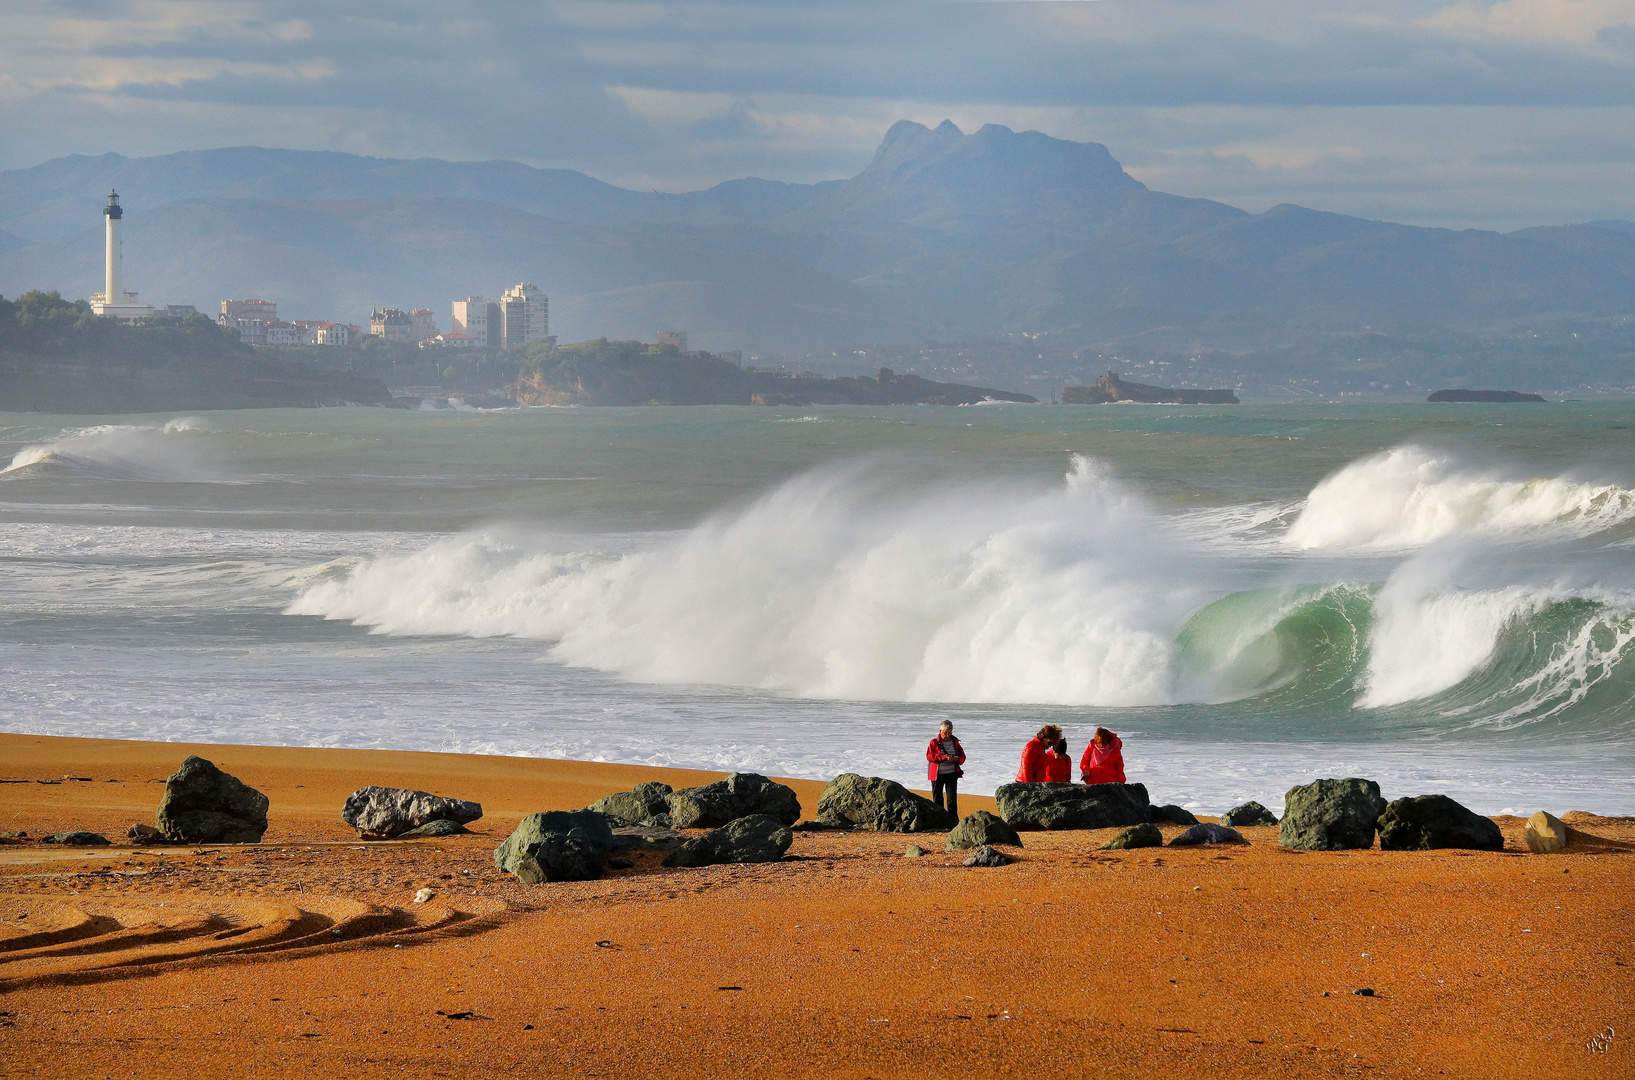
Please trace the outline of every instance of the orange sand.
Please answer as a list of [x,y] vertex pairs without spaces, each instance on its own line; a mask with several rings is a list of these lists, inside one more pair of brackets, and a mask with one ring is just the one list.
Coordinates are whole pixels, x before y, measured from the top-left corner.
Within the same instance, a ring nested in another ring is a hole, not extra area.
[[[1012,867],[968,870],[932,836],[797,833],[792,862],[666,871],[649,855],[597,882],[524,887],[493,867],[492,849],[524,812],[579,806],[646,778],[693,784],[717,775],[541,760],[382,752],[113,742],[0,735],[0,778],[30,782],[0,785],[0,831],[87,828],[118,840],[133,820],[151,820],[162,780],[189,751],[203,754],[271,797],[271,827],[262,846],[60,849],[28,842],[0,845],[0,1074],[65,1076],[821,1076],[825,1077],[1178,1076],[1626,1077],[1635,1075],[1635,820],[1581,818],[1567,853],[1528,855],[1517,819],[1502,819],[1506,852],[1294,853],[1277,847],[1275,829],[1249,829],[1250,847],[1099,852],[1110,832],[1028,833]],[[483,802],[477,836],[360,844],[337,816],[343,796],[366,782],[415,787]],[[1615,1033],[1603,1055],[1584,1044],[1611,1025]],[[809,812],[821,785],[792,781]],[[934,851],[922,860],[899,857],[910,841]],[[967,812],[992,802],[962,796]]]

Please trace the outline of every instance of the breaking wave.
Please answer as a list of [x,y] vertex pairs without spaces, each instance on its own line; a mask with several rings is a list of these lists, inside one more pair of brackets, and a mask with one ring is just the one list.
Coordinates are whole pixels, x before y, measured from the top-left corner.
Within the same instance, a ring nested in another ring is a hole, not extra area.
[[1401,446],[1351,464],[1318,484],[1309,494],[1304,508],[1286,533],[1286,544],[1297,549],[1411,549],[1459,533],[1523,539],[1547,533],[1587,536],[1635,522],[1635,492],[1611,483],[1597,484],[1559,477],[1521,479],[1479,471],[1448,455],[1440,455],[1416,446]]
[[[737,685],[815,698],[1104,706],[1247,702],[1282,713],[1397,717],[1403,708],[1444,728],[1523,725],[1550,718],[1604,727],[1635,724],[1635,592],[1543,582],[1523,567],[1499,585],[1464,581],[1456,560],[1410,555],[1383,575],[1272,587],[1245,587],[1255,564],[1198,543],[1087,457],[1076,456],[1064,483],[1047,489],[968,485],[903,499],[901,481],[865,467],[802,477],[733,512],[622,551],[592,550],[518,530],[492,529],[439,540],[417,551],[331,565],[288,606],[287,613],[345,620],[397,635],[515,636],[547,642],[547,658],[640,681]],[[1463,528],[1509,520],[1574,529],[1623,495],[1549,496],[1549,509],[1511,510],[1533,496],[1498,496],[1500,481],[1489,481],[1489,496],[1464,503]],[[1332,511],[1343,471],[1318,486],[1296,523],[1271,510],[1206,517],[1220,527],[1287,530],[1285,551]],[[1405,535],[1400,513],[1391,528],[1352,529],[1351,540]],[[1386,454],[1359,465],[1390,472]],[[1333,572],[1335,559],[1327,555],[1312,569]]]
[[118,480],[185,480],[214,478],[217,473],[205,451],[186,436],[212,430],[206,421],[192,416],[152,425],[102,425],[66,430],[55,438],[20,448],[6,468],[0,470],[0,479],[40,475],[79,475]]

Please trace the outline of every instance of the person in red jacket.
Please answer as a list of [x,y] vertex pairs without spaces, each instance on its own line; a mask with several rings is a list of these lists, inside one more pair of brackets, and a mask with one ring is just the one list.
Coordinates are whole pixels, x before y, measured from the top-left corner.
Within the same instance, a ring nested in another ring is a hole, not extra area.
[[1126,781],[1121,749],[1123,745],[1118,735],[1103,727],[1098,727],[1080,762],[1081,778],[1084,784],[1121,783]]
[[1057,740],[1052,748],[1047,749],[1045,761],[1045,780],[1051,782],[1070,783],[1072,778],[1072,761],[1065,738]]
[[963,775],[962,766],[966,760],[966,755],[954,734],[951,722],[945,720],[940,724],[937,736],[932,739],[927,748],[926,757],[929,764],[929,777],[932,787],[932,802],[957,817],[957,779]]
[[1019,770],[1016,777],[1016,782],[1044,782],[1046,778],[1046,756],[1047,750],[1053,749],[1062,736],[1060,728],[1054,725],[1046,725],[1023,748]]

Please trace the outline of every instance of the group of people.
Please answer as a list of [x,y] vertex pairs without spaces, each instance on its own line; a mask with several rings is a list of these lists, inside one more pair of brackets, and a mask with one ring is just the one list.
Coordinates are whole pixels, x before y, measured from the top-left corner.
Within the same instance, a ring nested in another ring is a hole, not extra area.
[[[950,721],[944,720],[928,746],[926,754],[934,804],[957,816],[957,788],[966,756]],[[1072,782],[1072,760],[1061,727],[1047,724],[1024,746],[1016,782]],[[1081,781],[1086,784],[1126,783],[1121,740],[1117,734],[1099,725],[1080,760]]]

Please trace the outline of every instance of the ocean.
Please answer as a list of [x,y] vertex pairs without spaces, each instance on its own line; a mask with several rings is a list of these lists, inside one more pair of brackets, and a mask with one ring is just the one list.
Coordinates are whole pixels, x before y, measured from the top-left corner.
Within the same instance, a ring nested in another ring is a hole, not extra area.
[[1063,726],[1076,758],[1097,724],[1121,733],[1128,773],[1160,801],[1211,814],[1251,798],[1279,811],[1287,788],[1323,776],[1369,776],[1389,798],[1441,791],[1482,812],[1635,812],[1635,402],[1531,405],[1269,404],[1212,407],[1003,405],[881,408],[321,409],[108,417],[0,413],[0,730],[90,737],[429,750],[622,762],[826,779],[849,770],[925,786],[924,748],[940,720],[951,719],[969,754],[964,791],[984,794],[1013,777],[1022,743],[1044,722]]

